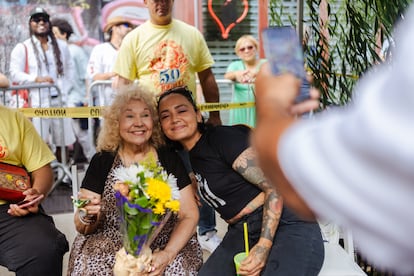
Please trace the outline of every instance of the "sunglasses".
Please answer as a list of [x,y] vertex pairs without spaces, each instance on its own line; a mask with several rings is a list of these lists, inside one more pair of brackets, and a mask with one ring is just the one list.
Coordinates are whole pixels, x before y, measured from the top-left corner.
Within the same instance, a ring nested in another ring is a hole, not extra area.
[[118,26],[123,26],[127,28],[132,28],[132,25],[129,23],[126,22],[122,23],[116,25]]
[[249,51],[250,51],[255,47],[253,46],[250,45],[250,46],[240,48],[239,51],[240,52],[245,52],[246,50]]
[[30,21],[37,23],[41,22],[42,20],[45,23],[49,23],[49,19],[48,17],[38,16],[36,17],[32,17]]

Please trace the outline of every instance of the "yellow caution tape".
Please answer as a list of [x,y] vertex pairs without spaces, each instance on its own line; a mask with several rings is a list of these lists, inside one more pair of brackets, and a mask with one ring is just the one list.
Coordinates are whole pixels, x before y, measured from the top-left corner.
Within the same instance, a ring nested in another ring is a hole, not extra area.
[[[26,116],[29,117],[52,118],[94,118],[101,117],[102,107],[98,106],[96,107],[82,107],[50,108],[22,108],[18,109]],[[240,108],[248,108],[256,106],[254,102],[243,102],[241,103],[207,103],[198,105],[199,109],[204,112],[216,111],[233,109]]]
[[89,117],[95,118],[101,116],[101,107],[68,107],[66,108],[22,108],[18,109],[26,116],[29,117],[52,118],[91,118]]
[[207,103],[199,105],[198,106],[201,112],[202,111],[216,111],[233,109],[240,108],[248,108],[256,106],[254,102],[243,102],[241,103]]

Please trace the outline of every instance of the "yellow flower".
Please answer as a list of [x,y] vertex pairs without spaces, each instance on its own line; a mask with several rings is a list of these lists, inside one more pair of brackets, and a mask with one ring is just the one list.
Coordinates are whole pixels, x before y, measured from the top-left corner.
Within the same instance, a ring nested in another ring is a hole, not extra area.
[[160,203],[156,203],[153,209],[152,209],[154,213],[154,214],[161,215],[165,213],[164,205],[163,204],[159,202]]
[[165,204],[165,207],[169,209],[173,212],[178,212],[180,207],[180,202],[177,200],[173,200],[168,202]]
[[158,179],[151,178],[147,180],[148,187],[146,193],[150,196],[151,200],[154,200],[155,202],[159,202],[163,204],[169,200],[170,200],[172,195],[171,193],[171,189],[170,187],[166,182],[158,180]]

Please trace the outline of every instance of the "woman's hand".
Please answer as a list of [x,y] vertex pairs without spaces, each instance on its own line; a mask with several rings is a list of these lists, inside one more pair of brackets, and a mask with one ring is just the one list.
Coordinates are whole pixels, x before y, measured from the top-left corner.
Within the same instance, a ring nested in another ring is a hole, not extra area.
[[168,252],[164,250],[160,251],[154,251],[152,257],[151,266],[151,270],[148,275],[153,276],[159,275],[163,275],[164,272],[169,263],[172,261],[172,258]]
[[260,275],[261,271],[265,267],[269,252],[270,252],[270,247],[263,246],[258,243],[251,249],[248,256],[240,265],[239,270],[239,274],[242,275],[247,275],[251,276]]
[[78,199],[87,200],[88,200],[88,203],[84,206],[80,208],[84,209],[86,211],[88,216],[96,216],[100,213],[101,209],[101,196],[95,193],[85,189],[81,189],[78,194]]
[[96,229],[101,216],[101,195],[86,189],[80,189],[78,195],[78,199],[85,200],[88,202],[85,206],[78,208],[75,214],[74,220],[76,229],[79,233],[86,235],[87,234],[93,233]]

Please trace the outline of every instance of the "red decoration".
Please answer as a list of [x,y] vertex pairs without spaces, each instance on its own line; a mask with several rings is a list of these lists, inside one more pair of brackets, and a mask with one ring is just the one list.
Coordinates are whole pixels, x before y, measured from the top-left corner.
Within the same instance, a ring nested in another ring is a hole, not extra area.
[[[248,1],[246,0],[242,0],[244,7],[243,13],[242,13],[240,17],[237,18],[235,22],[230,23],[227,27],[225,27],[222,21],[216,14],[213,9],[212,2],[214,1],[210,0],[208,2],[208,10],[210,14],[213,18],[218,26],[221,32],[223,39],[227,39],[232,28],[233,28],[245,18],[248,12]],[[225,5],[231,2],[233,0],[226,0],[224,4]]]

